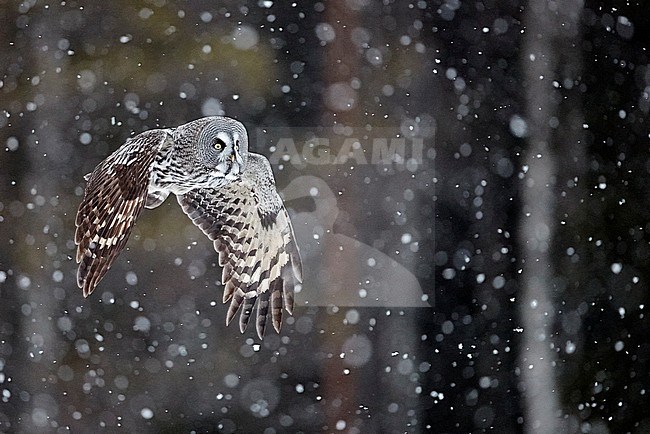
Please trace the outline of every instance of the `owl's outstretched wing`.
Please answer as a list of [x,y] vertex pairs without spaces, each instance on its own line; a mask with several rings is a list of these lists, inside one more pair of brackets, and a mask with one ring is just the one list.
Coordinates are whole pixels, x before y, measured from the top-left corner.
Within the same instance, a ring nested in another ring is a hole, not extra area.
[[271,304],[271,316],[274,328],[279,334],[283,306],[291,314],[293,310],[295,282],[302,282],[302,265],[289,216],[277,192],[269,162],[261,155],[249,153],[247,166],[240,180],[215,189],[197,189],[177,198],[182,209],[191,219],[214,243],[214,248],[219,254],[219,264],[223,267],[222,280],[224,287],[223,302],[231,301],[226,320],[228,325],[243,304],[240,319],[240,331],[244,331],[248,323],[255,303],[258,298],[256,328],[261,339],[265,331],[268,309]]
[[77,282],[85,297],[92,293],[99,282],[109,269],[125,245],[135,222],[142,209],[146,199],[152,163],[160,150],[171,138],[167,130],[149,130],[130,139],[121,147],[99,164],[87,178],[88,183],[76,217],[76,225],[75,242],[78,246],[76,260],[79,265],[77,273]]

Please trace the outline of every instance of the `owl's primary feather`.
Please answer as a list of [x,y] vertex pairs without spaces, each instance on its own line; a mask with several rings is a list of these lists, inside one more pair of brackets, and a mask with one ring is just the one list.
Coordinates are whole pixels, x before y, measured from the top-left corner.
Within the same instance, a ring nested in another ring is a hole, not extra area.
[[283,306],[291,314],[293,307],[293,290],[295,283],[302,281],[301,261],[289,217],[277,192],[269,162],[263,155],[248,153],[248,138],[245,128],[236,120],[224,117],[207,117],[167,130],[150,130],[131,139],[100,164],[91,174],[77,215],[75,241],[77,245],[78,283],[86,297],[92,292],[125,246],[133,226],[143,207],[152,208],[160,205],[170,193],[174,193],[183,209],[197,226],[213,241],[223,270],[224,302],[231,300],[226,322],[230,322],[241,306],[240,327],[243,333],[255,303],[259,297],[256,328],[260,339],[264,334],[269,304],[274,327],[279,333]]

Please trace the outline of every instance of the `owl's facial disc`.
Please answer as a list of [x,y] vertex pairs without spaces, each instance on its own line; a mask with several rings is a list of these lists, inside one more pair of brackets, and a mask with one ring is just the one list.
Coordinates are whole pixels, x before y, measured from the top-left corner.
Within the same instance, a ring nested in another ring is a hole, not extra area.
[[192,128],[195,132],[195,140],[194,154],[196,158],[196,162],[210,178],[226,178],[230,180],[237,179],[245,168],[247,160],[248,146],[248,138],[246,130],[243,124],[235,119],[219,116],[213,116],[196,120],[176,129],[178,136],[192,135]]

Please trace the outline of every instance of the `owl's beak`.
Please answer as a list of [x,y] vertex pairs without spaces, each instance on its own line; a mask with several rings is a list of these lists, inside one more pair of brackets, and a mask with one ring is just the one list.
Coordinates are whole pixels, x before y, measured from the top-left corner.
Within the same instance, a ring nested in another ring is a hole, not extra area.
[[235,154],[231,154],[230,156],[231,162],[234,162],[236,157]]

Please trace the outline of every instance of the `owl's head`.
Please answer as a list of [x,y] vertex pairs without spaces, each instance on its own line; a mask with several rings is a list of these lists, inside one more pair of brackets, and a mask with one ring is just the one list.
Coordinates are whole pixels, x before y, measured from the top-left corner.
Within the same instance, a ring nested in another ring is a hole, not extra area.
[[237,178],[245,168],[248,160],[248,137],[246,129],[242,123],[232,118],[220,116],[213,116],[195,120],[177,128],[176,133],[180,136],[191,137],[193,156],[196,163],[219,177],[223,176],[231,180]]

